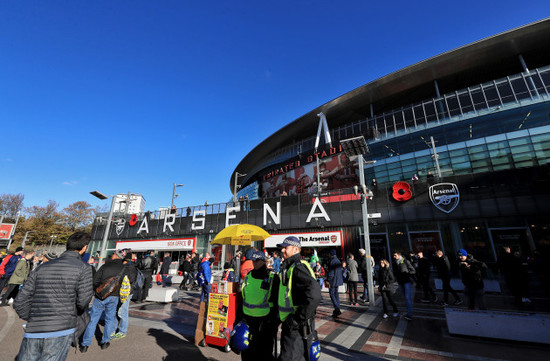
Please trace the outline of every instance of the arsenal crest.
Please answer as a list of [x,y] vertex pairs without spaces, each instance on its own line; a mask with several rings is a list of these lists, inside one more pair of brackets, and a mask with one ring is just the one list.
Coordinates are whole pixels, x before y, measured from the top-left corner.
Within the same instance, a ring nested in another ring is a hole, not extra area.
[[450,183],[439,183],[429,187],[429,195],[432,202],[437,208],[443,212],[448,213],[452,212],[457,206],[460,200],[460,196],[458,188],[456,184]]

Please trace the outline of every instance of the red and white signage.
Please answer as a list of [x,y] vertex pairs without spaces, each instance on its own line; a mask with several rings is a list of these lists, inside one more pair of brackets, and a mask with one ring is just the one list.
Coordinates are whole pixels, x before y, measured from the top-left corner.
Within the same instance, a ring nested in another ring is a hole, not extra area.
[[168,239],[146,240],[141,240],[119,241],[116,244],[116,249],[130,248],[133,251],[160,250],[187,251],[191,251],[195,250],[196,242],[196,238],[180,238],[178,239]]
[[264,240],[264,248],[276,248],[278,244],[282,243],[286,237],[290,236],[294,236],[298,238],[301,242],[301,247],[317,247],[342,246],[342,231],[333,231],[331,232],[321,232],[299,233],[295,233],[281,234],[273,235]]
[[0,240],[7,240],[9,239],[14,226],[14,224],[1,224],[0,227]]

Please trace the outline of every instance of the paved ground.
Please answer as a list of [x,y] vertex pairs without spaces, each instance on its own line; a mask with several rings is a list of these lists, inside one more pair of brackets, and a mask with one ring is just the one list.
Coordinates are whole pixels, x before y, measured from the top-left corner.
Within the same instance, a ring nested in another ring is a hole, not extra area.
[[[331,317],[333,309],[326,293],[318,312],[316,321],[323,352],[321,360],[379,360],[383,359],[418,360],[476,360],[485,361],[508,360],[547,360],[550,353],[550,346],[514,342],[461,337],[449,335],[446,325],[444,310],[440,305],[419,303],[420,295],[415,296],[415,316],[413,322],[408,322],[401,317],[383,319],[380,308],[363,306],[353,307],[343,305],[343,315],[336,320]],[[198,292],[180,292],[180,301],[168,304],[148,303],[131,305],[131,316],[129,334],[126,338],[112,342],[110,348],[101,350],[95,341],[85,355],[71,349],[68,360],[166,360],[237,360],[241,358],[232,352],[228,353],[217,347],[195,347],[193,342],[198,306]],[[0,360],[12,360],[17,353],[23,333],[22,322],[10,307],[1,307],[0,312]],[[516,310],[510,297],[495,294],[486,296],[489,309]],[[533,302],[527,311],[548,313],[550,309],[550,299],[543,297],[533,297]],[[404,304],[400,296],[396,294],[397,303],[400,310],[404,310]],[[346,303],[346,295],[341,295],[342,300]]]

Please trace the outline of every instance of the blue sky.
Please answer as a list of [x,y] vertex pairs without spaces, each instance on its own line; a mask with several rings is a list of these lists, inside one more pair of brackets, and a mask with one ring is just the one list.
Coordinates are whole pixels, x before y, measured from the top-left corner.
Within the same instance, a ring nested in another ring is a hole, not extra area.
[[474,41],[544,18],[550,14],[550,1],[420,1],[373,2],[369,1],[246,1],[242,0],[180,1],[5,1],[0,3],[0,123],[3,134],[0,149],[0,193],[24,193],[26,206],[45,205],[51,198],[63,207],[82,199],[94,205],[105,205],[88,193],[96,189],[106,194],[133,192],[144,194],[149,211],[170,205],[173,182],[185,183],[175,204],[179,207],[227,201],[230,197],[229,182],[231,174],[242,158],[266,137],[307,112],[361,85],[404,67]]

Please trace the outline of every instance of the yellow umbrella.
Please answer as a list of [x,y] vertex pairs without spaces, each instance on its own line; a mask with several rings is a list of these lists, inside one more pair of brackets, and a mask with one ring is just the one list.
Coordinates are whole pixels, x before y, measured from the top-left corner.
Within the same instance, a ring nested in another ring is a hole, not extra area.
[[229,226],[219,232],[211,243],[213,244],[232,245],[249,245],[253,242],[257,241],[261,241],[269,237],[271,235],[261,228],[257,226],[248,224],[238,224]]

